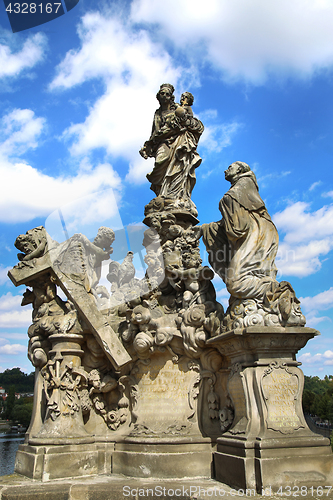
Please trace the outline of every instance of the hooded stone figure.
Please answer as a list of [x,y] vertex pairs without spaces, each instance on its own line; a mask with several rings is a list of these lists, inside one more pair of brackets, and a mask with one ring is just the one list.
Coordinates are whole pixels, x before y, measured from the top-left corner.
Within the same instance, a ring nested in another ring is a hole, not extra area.
[[259,194],[258,186],[255,175],[247,164],[238,161],[231,164],[225,172],[225,179],[231,182],[231,187],[220,201],[219,208],[223,218],[218,222],[202,225],[202,236],[208,252],[210,263],[216,273],[223,279],[230,294],[229,307],[224,322],[227,328],[237,328],[241,326],[262,325],[270,326],[279,325],[287,326],[304,325],[305,319],[300,308],[300,304],[290,283],[283,281],[279,283],[276,279],[277,271],[275,260],[278,248],[278,232],[267,211],[264,203]]
[[229,166],[225,173],[225,178],[233,185],[220,201],[219,208],[223,217],[221,221],[203,225],[203,238],[209,254],[209,261],[215,271],[224,281],[231,296],[240,299],[244,298],[263,299],[265,293],[272,290],[272,284],[276,282],[277,269],[274,262],[278,247],[278,233],[259,194],[255,175],[247,164],[240,162],[235,162]]

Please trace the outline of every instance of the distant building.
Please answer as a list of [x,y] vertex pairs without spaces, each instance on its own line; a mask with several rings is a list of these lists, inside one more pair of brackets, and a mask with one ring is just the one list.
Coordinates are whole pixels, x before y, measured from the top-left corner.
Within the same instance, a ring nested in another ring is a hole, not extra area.
[[[29,398],[33,397],[34,394],[32,393],[16,393],[15,391],[15,398],[18,399],[23,398],[21,397]],[[4,400],[5,402],[6,398],[7,400],[8,394],[5,389],[0,386],[0,399]]]
[[5,390],[4,388],[0,387],[0,398],[4,401],[5,401],[8,395]]

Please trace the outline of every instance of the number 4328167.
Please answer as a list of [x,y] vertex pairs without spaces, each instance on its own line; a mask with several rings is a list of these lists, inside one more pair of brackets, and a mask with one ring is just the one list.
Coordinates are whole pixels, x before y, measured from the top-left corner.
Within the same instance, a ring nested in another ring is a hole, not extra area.
[[14,3],[12,9],[12,3],[9,3],[6,9],[7,12],[17,14],[27,14],[44,13],[42,12],[49,13],[53,13],[53,11],[56,15],[62,3],[47,3],[46,5],[41,3],[40,4],[32,3]]

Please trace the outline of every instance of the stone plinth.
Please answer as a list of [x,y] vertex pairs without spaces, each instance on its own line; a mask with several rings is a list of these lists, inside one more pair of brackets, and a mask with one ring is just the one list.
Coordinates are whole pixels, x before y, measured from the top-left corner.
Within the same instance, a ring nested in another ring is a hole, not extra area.
[[67,445],[33,446],[26,444],[20,445],[16,456],[15,467],[15,472],[31,478],[45,482],[57,479],[98,475],[111,475],[112,455],[114,448],[114,443],[89,443],[91,444]]
[[306,345],[307,341],[319,334],[315,329],[300,327],[249,327],[231,331],[209,340],[208,344],[217,348],[219,352],[228,358],[230,365],[230,373],[228,381],[228,390],[233,405],[234,419],[231,428],[217,440],[217,450],[214,454],[215,475],[218,480],[234,487],[245,488],[254,488],[259,492],[270,487],[276,492],[281,485],[315,486],[333,483],[333,461],[329,440],[310,431],[306,423],[302,409],[302,395],[304,383],[304,377],[295,356],[298,350]]
[[201,380],[200,367],[198,362],[185,356],[178,359],[166,349],[155,353],[151,358],[137,361],[128,379],[130,393],[132,394],[132,411],[133,421],[125,436],[118,438],[113,455],[113,472],[134,477],[158,477],[162,478],[181,477],[211,477],[212,451],[214,444],[209,436],[204,438],[200,430],[197,408],[197,402]]
[[135,420],[134,427],[129,436],[169,437],[200,436],[196,414],[198,391],[198,385],[200,381],[200,370],[199,365],[196,361],[184,356],[178,361],[173,361],[170,352],[165,349],[165,352],[157,352],[150,358],[146,360],[139,360],[131,373],[131,392],[133,396],[133,413]]

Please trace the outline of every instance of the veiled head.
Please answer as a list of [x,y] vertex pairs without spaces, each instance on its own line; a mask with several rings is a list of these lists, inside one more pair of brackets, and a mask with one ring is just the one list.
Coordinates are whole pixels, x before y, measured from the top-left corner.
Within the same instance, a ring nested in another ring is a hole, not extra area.
[[174,89],[173,85],[167,83],[161,85],[159,90],[157,94],[156,95],[157,100],[159,101],[160,105],[163,103],[168,103],[173,104],[174,102],[174,94],[173,96]]

